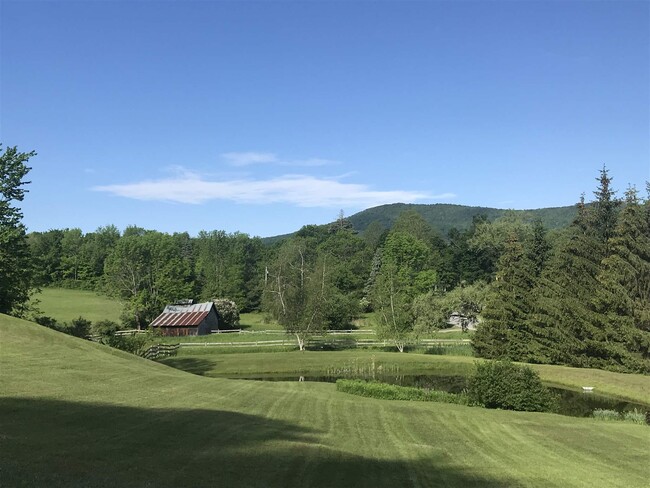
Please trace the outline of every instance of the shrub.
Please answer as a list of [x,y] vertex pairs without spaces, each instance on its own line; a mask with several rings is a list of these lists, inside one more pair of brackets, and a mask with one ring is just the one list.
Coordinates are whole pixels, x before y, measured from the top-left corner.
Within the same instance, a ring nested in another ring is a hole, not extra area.
[[51,317],[47,316],[34,316],[34,321],[38,324],[46,327],[60,332],[64,332],[64,327],[57,323],[55,319]]
[[92,335],[99,336],[100,342],[104,343],[108,343],[109,338],[113,336],[116,331],[120,329],[119,325],[115,322],[108,320],[99,321],[92,325],[91,330]]
[[492,362],[476,362],[476,373],[469,381],[468,390],[469,398],[475,403],[481,404],[488,408],[497,408],[522,411],[556,411],[558,404],[558,399],[542,383],[537,373],[528,366],[517,365],[507,361],[496,361]]
[[147,345],[151,338],[149,334],[145,333],[146,334],[138,334],[130,336],[122,336],[114,335],[109,337],[105,343],[110,346],[136,355],[142,355],[145,351]]
[[33,319],[38,324],[63,333],[81,338],[89,338],[91,327],[91,322],[81,317],[75,319],[69,324],[59,324],[54,318],[46,316],[38,316]]
[[455,394],[442,391],[429,390],[413,387],[406,387],[376,382],[367,382],[360,380],[352,380],[340,379],[336,381],[337,391],[368,397],[391,400],[429,401],[467,405],[471,404],[466,394]]
[[233,328],[239,325],[240,321],[240,317],[238,308],[234,301],[226,299],[213,299],[219,320],[219,328]]
[[81,338],[87,338],[90,334],[92,322],[81,317],[77,317],[79,318],[72,320],[71,324],[68,326],[67,331],[70,335]]

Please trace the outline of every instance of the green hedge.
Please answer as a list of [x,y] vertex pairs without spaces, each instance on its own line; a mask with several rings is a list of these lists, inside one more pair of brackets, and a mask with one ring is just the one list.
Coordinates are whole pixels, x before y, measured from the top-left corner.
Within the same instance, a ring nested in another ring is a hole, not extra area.
[[469,405],[470,401],[466,394],[456,394],[440,391],[432,390],[428,390],[412,387],[406,387],[376,382],[368,382],[361,380],[356,380],[338,379],[336,383],[337,390],[343,392],[356,395],[381,399],[394,400],[428,401]]

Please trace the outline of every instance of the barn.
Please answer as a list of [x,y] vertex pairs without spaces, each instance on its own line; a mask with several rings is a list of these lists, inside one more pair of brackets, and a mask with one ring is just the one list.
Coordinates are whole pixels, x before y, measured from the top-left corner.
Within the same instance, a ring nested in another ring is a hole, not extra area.
[[210,334],[212,330],[218,329],[218,316],[213,302],[204,302],[206,303],[188,304],[177,304],[167,305],[163,311],[150,325],[152,328],[159,329],[164,336],[178,336],[201,335]]

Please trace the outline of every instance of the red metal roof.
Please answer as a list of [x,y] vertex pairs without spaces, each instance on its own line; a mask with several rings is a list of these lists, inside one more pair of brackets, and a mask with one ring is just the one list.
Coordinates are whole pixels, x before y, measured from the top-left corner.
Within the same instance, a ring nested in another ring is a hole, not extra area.
[[152,322],[151,326],[156,327],[185,326],[197,326],[208,316],[209,312],[175,312],[173,313],[163,313]]

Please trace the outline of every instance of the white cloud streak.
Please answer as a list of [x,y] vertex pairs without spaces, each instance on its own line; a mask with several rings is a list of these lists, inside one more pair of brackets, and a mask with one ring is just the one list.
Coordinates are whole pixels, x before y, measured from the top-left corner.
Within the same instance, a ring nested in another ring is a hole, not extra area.
[[226,162],[232,166],[236,166],[238,167],[258,164],[279,163],[278,159],[275,154],[271,153],[251,152],[231,152],[220,155]]
[[289,175],[268,179],[238,179],[222,181],[208,181],[195,174],[188,173],[172,178],[94,187],[94,191],[104,192],[127,198],[149,201],[163,201],[190,204],[200,204],[214,200],[224,200],[242,204],[264,204],[281,203],[304,207],[362,208],[397,202],[412,203],[425,200],[437,200],[454,198],[455,194],[447,193],[436,195],[415,191],[383,191],[373,190],[364,184],[343,183],[334,179],[327,179],[304,175]]
[[309,167],[323,166],[340,164],[340,162],[321,158],[311,158],[300,160],[286,160],[279,158],[275,153],[257,152],[230,152],[221,154],[221,158],[228,164],[232,166],[239,167],[261,164],[269,164],[282,166]]

